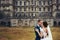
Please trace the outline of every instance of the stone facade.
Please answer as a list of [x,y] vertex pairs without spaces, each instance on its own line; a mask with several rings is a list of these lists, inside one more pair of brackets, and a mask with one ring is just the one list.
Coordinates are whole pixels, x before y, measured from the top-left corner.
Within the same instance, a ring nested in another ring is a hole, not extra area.
[[[51,12],[51,6],[50,8],[52,1],[50,0],[14,0],[14,11],[15,11],[14,15],[18,20],[19,18],[19,22],[18,22],[20,26],[32,26],[36,25],[38,19],[43,19],[48,20],[49,18],[52,19],[52,12],[51,14],[52,10]],[[50,21],[51,21],[51,20],[50,19]],[[21,24],[23,25],[20,25]]]
[[[10,23],[10,19],[12,18],[13,14],[13,8],[12,3],[13,5],[13,0],[0,0],[0,24],[5,26],[8,25],[9,27]],[[1,17],[1,15],[2,15],[2,16]]]
[[53,23],[55,27],[56,26],[60,26],[60,0],[52,0],[52,12],[54,19]]
[[[55,21],[58,21],[60,17],[60,13],[59,10],[60,10],[60,3],[59,3],[59,0],[0,0],[0,11],[4,12],[4,14],[6,15],[5,18],[1,19],[1,20],[5,19],[5,20],[10,20],[8,22],[10,22],[10,26],[33,26],[36,25],[38,19],[41,19],[45,21],[47,21],[50,26],[54,26],[55,25]],[[56,19],[58,19],[56,20]],[[7,21],[6,21],[7,22]]]

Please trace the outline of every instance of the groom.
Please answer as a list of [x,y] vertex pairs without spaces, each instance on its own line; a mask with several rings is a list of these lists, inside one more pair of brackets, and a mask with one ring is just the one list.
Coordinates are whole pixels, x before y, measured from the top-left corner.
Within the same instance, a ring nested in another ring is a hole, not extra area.
[[38,22],[36,26],[35,27],[35,33],[36,37],[35,40],[40,40],[42,38],[40,32],[40,28],[43,23],[43,21],[42,20],[38,20]]

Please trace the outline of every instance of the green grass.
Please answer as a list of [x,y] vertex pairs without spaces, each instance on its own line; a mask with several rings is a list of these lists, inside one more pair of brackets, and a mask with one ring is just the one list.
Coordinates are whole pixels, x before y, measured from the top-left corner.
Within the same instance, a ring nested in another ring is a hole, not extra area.
[[[35,40],[35,37],[34,28],[32,27],[27,28],[29,27],[25,28],[27,27],[22,28],[24,27],[15,28],[17,27],[10,27],[12,28],[7,27],[3,28],[5,27],[0,27],[0,40]],[[58,27],[51,27],[51,29],[53,37],[54,40],[60,40],[60,28]]]

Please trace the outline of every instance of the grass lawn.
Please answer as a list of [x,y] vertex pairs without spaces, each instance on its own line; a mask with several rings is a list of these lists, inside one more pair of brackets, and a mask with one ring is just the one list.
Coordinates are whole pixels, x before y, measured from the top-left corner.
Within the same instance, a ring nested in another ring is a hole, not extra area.
[[[10,27],[12,28],[7,27],[3,28],[5,27],[0,27],[0,40],[35,40],[34,28],[33,27],[31,28],[32,27],[28,28],[24,27],[25,28],[21,27],[18,28],[14,27]],[[53,36],[53,40],[60,40],[60,27],[51,27],[52,34]]]

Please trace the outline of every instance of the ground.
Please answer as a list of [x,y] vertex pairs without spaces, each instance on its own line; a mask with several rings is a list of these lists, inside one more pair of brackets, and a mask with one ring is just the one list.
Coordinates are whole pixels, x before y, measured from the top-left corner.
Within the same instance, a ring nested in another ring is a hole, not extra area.
[[[35,38],[34,27],[28,27],[30,28],[26,27],[0,27],[0,40],[35,40]],[[53,40],[60,40],[60,27],[51,27],[52,34],[53,36]]]

